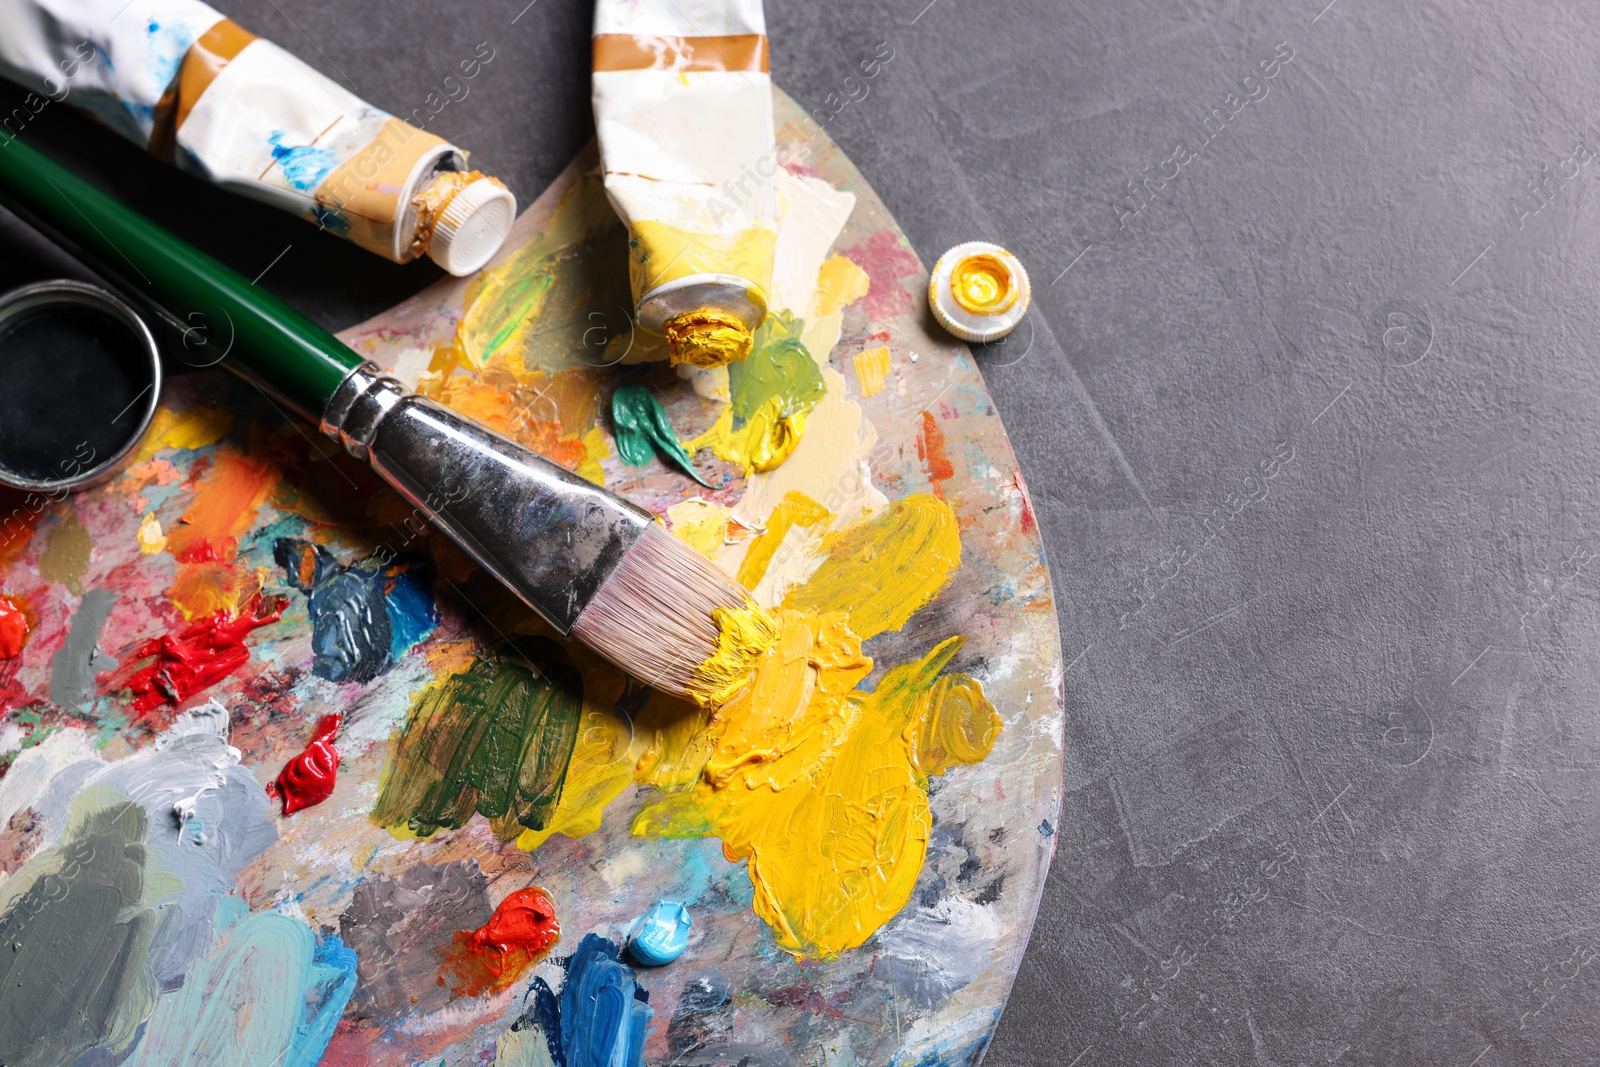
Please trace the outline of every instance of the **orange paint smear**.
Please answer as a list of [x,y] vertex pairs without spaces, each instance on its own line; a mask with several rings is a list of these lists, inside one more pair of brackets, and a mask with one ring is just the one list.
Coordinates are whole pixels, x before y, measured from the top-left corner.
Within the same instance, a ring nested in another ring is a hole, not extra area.
[[32,623],[28,613],[19,599],[15,597],[0,595],[0,659],[12,659],[20,654],[32,629]]
[[954,476],[954,470],[945,450],[945,435],[930,412],[922,411],[923,429],[917,443],[918,456],[924,461],[935,497],[944,501],[943,482]]
[[188,621],[213,615],[220,611],[235,612],[261,591],[262,577],[255,571],[229,563],[213,562],[179,564],[168,597]]
[[[248,661],[249,655],[243,641],[252,630],[278,620],[288,600],[284,597],[264,597],[258,594],[239,612],[219,611],[177,632],[141,643],[126,657],[113,689],[125,686],[133,692],[132,709],[143,716],[166,702],[176,707],[191,696],[231,675]],[[128,672],[144,660],[154,660],[145,666]]]
[[277,480],[278,473],[272,464],[250,458],[229,449],[218,453],[212,466],[198,484],[195,497],[168,539],[168,549],[177,560],[184,563],[231,561],[238,553],[238,540],[253,524],[258,509]]
[[448,974],[452,991],[459,996],[476,996],[503,991],[517,981],[526,970],[541,959],[559,939],[560,931],[553,902],[544,890],[535,885],[514,891],[500,904],[487,924],[474,931],[461,931],[454,935],[455,948],[447,957],[439,982],[445,985]]

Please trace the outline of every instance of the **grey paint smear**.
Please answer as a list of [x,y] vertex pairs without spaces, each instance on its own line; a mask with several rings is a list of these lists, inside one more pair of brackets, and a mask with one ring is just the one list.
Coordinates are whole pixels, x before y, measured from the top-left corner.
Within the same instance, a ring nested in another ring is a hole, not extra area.
[[239,871],[277,839],[269,798],[247,769],[240,765],[240,753],[227,744],[228,712],[220,703],[212,701],[176,716],[171,727],[140,753],[112,763],[85,759],[59,772],[35,807],[51,827],[58,827],[73,795],[98,787],[111,787],[133,799],[147,813],[149,843],[178,884],[162,900],[150,953],[154,974],[163,991],[179,989],[190,962],[211,947],[215,934],[213,918],[218,900],[233,890]]
[[66,641],[51,659],[49,689],[51,700],[62,707],[72,708],[86,698],[92,686],[95,672],[115,666],[115,661],[98,650],[97,643],[101,630],[119,594],[110,590],[93,589],[84,593],[73,619]]
[[[457,861],[438,866],[419,864],[404,871],[398,879],[381,878],[357,885],[349,910],[340,919],[340,937],[357,954],[359,983],[347,1016],[358,1021],[393,1022],[413,1013],[426,1014],[443,1008],[452,998],[448,986],[416,981],[419,976],[436,975],[442,962],[441,949],[450,946],[455,931],[474,930],[488,922],[493,913],[485,877],[475,863]],[[412,990],[425,987],[426,991],[413,1003]]]
[[11,1067],[67,1067],[92,1046],[126,1049],[154,1007],[157,990],[148,968],[148,952],[156,924],[155,914],[146,904],[148,853],[144,844],[148,819],[137,804],[111,790],[94,790],[74,800],[70,827],[62,844],[36,855],[0,892],[0,944],[11,948],[0,955],[0,1061]]

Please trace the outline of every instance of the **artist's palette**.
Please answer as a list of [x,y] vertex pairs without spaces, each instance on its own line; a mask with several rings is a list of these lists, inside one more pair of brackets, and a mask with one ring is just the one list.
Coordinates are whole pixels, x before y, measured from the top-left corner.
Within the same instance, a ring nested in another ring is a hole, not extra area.
[[[119,479],[66,501],[12,501],[0,553],[0,654],[26,621],[24,647],[0,663],[1,944],[0,1063],[174,1063],[612,1065],[614,1049],[642,1036],[643,1062],[687,1064],[969,1064],[980,1056],[1019,966],[1055,838],[1063,724],[1054,602],[1023,479],[967,349],[929,331],[925,270],[854,168],[787,98],[779,98],[781,221],[771,316],[747,367],[679,376],[629,320],[625,233],[606,203],[592,153],[582,157],[520,218],[502,255],[476,279],[444,282],[344,337],[402,379],[659,513],[674,533],[741,578],[778,617],[784,637],[747,692],[714,717],[646,692],[585,650],[561,642],[356,463],[233,378],[209,372],[170,385],[148,445]],[[674,963],[643,969],[620,949],[638,919],[664,898],[687,906],[689,947]],[[616,439],[611,394],[622,386],[640,411],[660,410],[687,447],[698,484],[670,454],[671,439]]]

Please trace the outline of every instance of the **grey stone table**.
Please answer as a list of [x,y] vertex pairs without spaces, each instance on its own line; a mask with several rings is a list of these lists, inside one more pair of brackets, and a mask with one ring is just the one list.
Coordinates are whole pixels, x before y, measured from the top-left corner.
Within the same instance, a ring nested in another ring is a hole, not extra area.
[[[1020,457],[1052,555],[1067,663],[1068,755],[1060,843],[1031,948],[986,1062],[993,1065],[1557,1065],[1600,1063],[1600,806],[1595,787],[1600,755],[1600,364],[1594,358],[1600,255],[1599,13],[1591,5],[1480,0],[981,4],[966,0],[770,5],[776,80],[815,114],[877,188],[926,261],[964,238],[995,238],[1018,252],[1035,276],[1035,310],[1017,337],[979,355]],[[392,111],[409,112],[478,41],[492,41],[496,58],[435,123],[530,202],[587,140],[588,4],[549,0],[438,4],[235,0],[226,11]],[[337,328],[372,314],[432,281],[431,267],[392,268],[263,207],[215,212],[221,195],[195,186],[174,203],[158,166],[58,108],[39,117],[39,138],[243,272]],[[8,217],[0,285],[74,270]],[[865,95],[844,79],[883,41],[895,55]]]

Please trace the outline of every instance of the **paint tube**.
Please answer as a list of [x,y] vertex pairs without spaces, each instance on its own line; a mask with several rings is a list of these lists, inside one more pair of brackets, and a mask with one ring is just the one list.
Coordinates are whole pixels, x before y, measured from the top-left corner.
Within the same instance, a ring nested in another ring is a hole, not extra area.
[[713,367],[745,358],[767,309],[776,234],[775,151],[767,40],[760,0],[597,0],[593,46],[593,99],[607,195],[629,229],[630,275],[640,325],[667,336],[673,362]]
[[70,101],[116,131],[183,169],[231,190],[303,216],[371,251],[401,263],[426,254],[453,274],[470,274],[494,256],[515,216],[515,201],[501,182],[466,169],[465,153],[439,137],[401,121],[364,101],[271,42],[257,37],[198,0],[0,0],[0,73],[53,101]]

